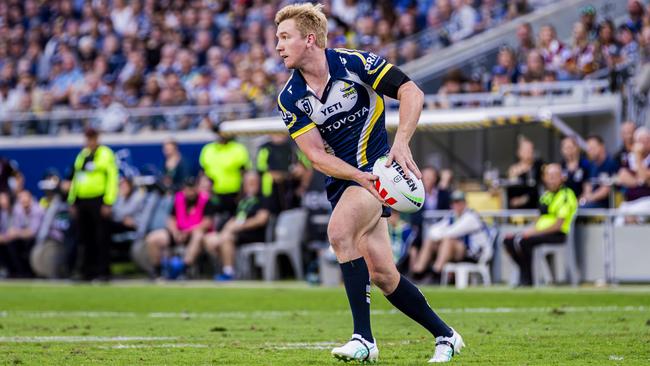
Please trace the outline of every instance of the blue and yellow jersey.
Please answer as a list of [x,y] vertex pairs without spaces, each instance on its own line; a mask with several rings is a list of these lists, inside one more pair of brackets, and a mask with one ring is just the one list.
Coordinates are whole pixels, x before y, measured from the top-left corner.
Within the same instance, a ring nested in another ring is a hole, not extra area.
[[329,77],[322,98],[318,98],[308,85],[300,72],[295,70],[278,97],[278,107],[291,136],[294,139],[314,128],[318,128],[324,141],[327,152],[360,169],[373,164],[376,159],[386,154],[389,150],[385,121],[384,103],[381,85],[388,71],[395,67],[384,59],[372,53],[345,49],[325,49],[329,70]]

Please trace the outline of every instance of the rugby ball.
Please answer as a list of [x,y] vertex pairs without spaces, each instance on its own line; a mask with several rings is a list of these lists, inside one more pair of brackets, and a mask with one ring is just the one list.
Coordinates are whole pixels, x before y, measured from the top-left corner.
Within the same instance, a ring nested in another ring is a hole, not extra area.
[[424,203],[425,194],[422,181],[416,177],[413,173],[409,172],[409,179],[406,178],[404,169],[394,160],[388,168],[385,165],[388,158],[385,156],[376,160],[374,164],[372,173],[380,178],[375,181],[375,187],[388,206],[400,212],[407,213],[413,213],[421,209]]

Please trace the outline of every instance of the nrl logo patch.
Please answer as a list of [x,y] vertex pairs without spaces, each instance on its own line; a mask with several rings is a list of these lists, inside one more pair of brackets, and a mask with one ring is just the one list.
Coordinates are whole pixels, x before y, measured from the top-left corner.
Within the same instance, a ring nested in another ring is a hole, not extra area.
[[313,111],[313,108],[309,99],[302,99],[301,102],[301,106],[303,110],[307,115],[311,115]]

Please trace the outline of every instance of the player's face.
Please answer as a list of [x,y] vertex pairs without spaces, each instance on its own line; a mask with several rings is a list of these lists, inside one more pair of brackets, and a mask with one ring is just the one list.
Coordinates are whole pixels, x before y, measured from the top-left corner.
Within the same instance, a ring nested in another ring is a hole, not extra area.
[[287,19],[279,24],[276,34],[278,41],[276,49],[283,60],[285,67],[292,69],[300,67],[300,61],[307,45],[307,38],[302,36],[297,28],[294,19]]

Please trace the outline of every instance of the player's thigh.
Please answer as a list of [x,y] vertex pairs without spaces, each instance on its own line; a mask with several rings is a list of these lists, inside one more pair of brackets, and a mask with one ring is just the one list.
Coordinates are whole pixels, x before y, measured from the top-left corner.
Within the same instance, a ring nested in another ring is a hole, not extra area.
[[337,204],[332,214],[328,227],[328,235],[332,244],[349,243],[353,245],[359,240],[361,236],[370,231],[377,223],[381,215],[381,203],[369,192],[365,189],[359,186],[350,186],[344,192]]
[[387,219],[381,218],[369,232],[362,236],[359,245],[359,250],[367,260],[369,270],[374,271],[384,270],[392,268],[395,268],[388,230]]
[[158,229],[154,231],[147,235],[146,241],[148,245],[161,246],[168,246],[170,243],[170,235],[167,229]]

